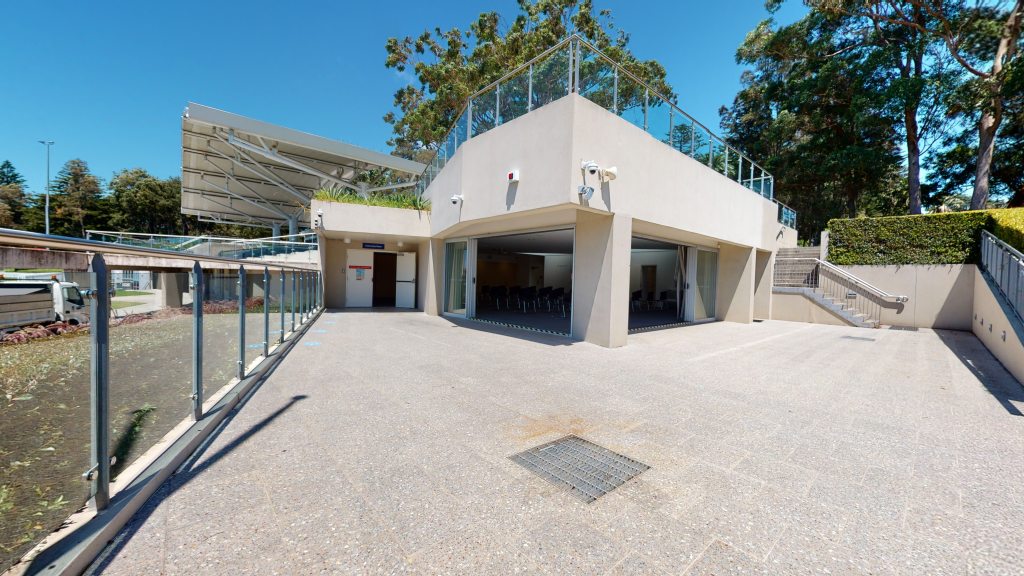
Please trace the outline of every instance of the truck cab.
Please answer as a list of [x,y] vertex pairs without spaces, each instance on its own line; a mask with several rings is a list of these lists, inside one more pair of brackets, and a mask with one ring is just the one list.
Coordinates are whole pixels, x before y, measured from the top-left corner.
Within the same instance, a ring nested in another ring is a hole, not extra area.
[[4,280],[0,276],[0,330],[8,330],[34,324],[46,324],[56,321],[62,321],[72,325],[88,322],[89,310],[77,283],[60,281],[55,278],[51,280]]

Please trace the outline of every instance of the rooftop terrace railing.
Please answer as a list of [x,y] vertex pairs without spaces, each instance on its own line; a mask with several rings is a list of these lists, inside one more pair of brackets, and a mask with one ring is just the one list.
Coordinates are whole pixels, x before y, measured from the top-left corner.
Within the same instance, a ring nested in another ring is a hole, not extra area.
[[981,248],[981,258],[982,268],[996,284],[1020,321],[1024,323],[1024,254],[1017,250],[994,235],[987,231],[982,231]]
[[[743,153],[728,144],[644,81],[615,62],[578,35],[573,35],[469,97],[451,129],[439,144],[435,155],[420,177],[418,191],[422,194],[462,144],[470,139],[571,93],[577,93],[637,126],[667,145],[760,195],[774,201],[774,177]],[[796,228],[796,212],[780,203],[778,221],[787,226]]]
[[[91,510],[102,510],[124,490],[126,499],[135,497],[128,484],[141,468],[132,464],[142,458],[146,462],[175,442],[166,435],[190,422],[213,424],[224,415],[214,402],[262,371],[294,341],[323,307],[321,273],[310,265],[256,263],[203,255],[0,229],[0,269],[48,271],[78,285],[58,289],[51,302],[51,289],[0,279],[0,364],[0,518],[0,573],[89,501]],[[111,295],[111,270],[151,270],[153,289]],[[39,315],[17,317],[30,309]]]

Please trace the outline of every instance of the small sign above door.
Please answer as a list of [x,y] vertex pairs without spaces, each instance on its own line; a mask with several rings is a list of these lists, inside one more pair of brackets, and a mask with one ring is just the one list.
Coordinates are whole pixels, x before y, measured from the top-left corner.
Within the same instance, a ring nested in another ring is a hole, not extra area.
[[363,242],[361,247],[364,249],[384,249],[386,244],[382,243],[367,243]]

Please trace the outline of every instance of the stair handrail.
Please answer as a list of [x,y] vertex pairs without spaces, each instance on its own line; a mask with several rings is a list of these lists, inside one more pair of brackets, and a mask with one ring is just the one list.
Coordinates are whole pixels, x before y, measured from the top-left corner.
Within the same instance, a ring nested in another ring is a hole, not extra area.
[[812,260],[818,265],[829,271],[841,276],[846,280],[871,293],[882,300],[899,303],[909,301],[909,297],[905,295],[899,295],[891,294],[881,289],[858,277],[853,274],[819,258],[799,258],[786,258],[786,260]]

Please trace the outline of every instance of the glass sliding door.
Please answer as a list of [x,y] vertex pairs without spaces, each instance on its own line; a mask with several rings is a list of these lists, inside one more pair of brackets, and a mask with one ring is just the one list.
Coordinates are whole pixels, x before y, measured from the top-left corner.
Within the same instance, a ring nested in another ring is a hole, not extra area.
[[719,255],[715,252],[698,249],[696,260],[696,281],[697,289],[695,295],[694,319],[698,321],[716,318],[717,262]]
[[469,254],[467,241],[446,242],[445,259],[445,301],[444,312],[451,314],[465,316],[467,304],[466,298],[467,294],[468,259]]

